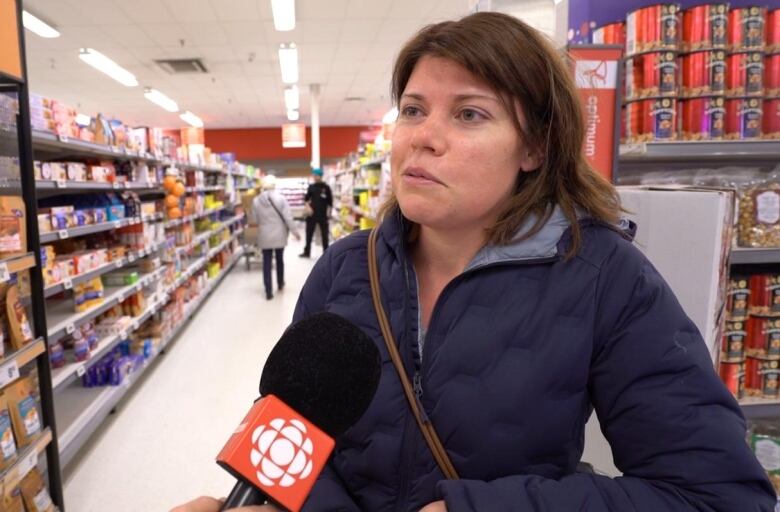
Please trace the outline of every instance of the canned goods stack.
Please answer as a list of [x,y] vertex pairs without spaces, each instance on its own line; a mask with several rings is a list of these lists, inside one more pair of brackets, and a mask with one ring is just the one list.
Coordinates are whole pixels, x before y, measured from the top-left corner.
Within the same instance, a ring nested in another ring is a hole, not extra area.
[[731,279],[728,298],[726,328],[723,336],[720,375],[734,395],[740,399],[744,395],[767,398],[778,398],[780,378],[780,274],[756,274],[751,276],[735,276]]
[[720,375],[726,386],[736,398],[744,397],[745,383],[745,346],[747,342],[747,324],[749,312],[749,302],[751,291],[749,284],[749,276],[732,275],[730,279],[727,300],[725,328],[723,332],[720,362]]
[[[659,4],[639,9],[628,14],[625,26],[626,53],[625,64],[625,97],[622,138],[626,142],[689,140],[745,140],[761,138],[780,139],[780,9],[769,11],[764,7],[729,8],[729,3],[712,3],[696,6],[681,12],[679,4]],[[617,33],[616,23],[597,30],[606,43],[608,35]]]

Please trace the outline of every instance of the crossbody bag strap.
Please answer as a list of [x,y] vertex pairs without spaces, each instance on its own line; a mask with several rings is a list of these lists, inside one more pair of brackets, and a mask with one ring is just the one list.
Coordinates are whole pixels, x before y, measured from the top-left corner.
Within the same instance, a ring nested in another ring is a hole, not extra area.
[[284,224],[285,228],[289,230],[286,220],[283,215],[274,203],[273,200],[272,196],[270,192],[269,191],[267,197],[268,199],[270,204]]
[[394,366],[400,379],[407,401],[426,442],[438,465],[447,479],[458,479],[458,475],[431,422],[425,413],[414,391],[405,369],[390,327],[388,319],[381,302],[378,266],[376,251],[377,229],[373,229],[370,234],[368,244],[368,262],[372,296],[374,306],[382,334]]

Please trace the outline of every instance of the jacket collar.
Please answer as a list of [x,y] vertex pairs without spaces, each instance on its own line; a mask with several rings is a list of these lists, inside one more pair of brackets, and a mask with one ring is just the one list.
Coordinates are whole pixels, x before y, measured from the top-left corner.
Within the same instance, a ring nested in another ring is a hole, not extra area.
[[[556,205],[547,221],[539,231],[526,239],[519,240],[535,226],[537,217],[531,217],[519,228],[511,243],[502,246],[488,245],[480,250],[465,269],[467,271],[493,264],[520,262],[528,263],[554,260],[567,249],[570,223],[560,207]],[[403,260],[407,237],[413,225],[402,214],[398,207],[380,226],[380,233],[399,260]],[[618,226],[607,226],[618,232],[626,239],[633,240],[637,224],[622,218]],[[578,212],[580,226],[603,224]]]

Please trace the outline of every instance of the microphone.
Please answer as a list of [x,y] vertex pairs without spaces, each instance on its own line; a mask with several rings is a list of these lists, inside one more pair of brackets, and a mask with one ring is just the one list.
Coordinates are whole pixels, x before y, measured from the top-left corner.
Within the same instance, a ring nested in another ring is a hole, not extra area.
[[259,389],[261,397],[257,400],[217,457],[217,463],[239,480],[220,510],[271,502],[293,512],[299,511],[334,448],[336,438],[358,421],[370,404],[377,390],[381,371],[379,351],[372,340],[356,326],[342,317],[331,313],[318,313],[292,325],[282,336],[271,352],[263,369]]

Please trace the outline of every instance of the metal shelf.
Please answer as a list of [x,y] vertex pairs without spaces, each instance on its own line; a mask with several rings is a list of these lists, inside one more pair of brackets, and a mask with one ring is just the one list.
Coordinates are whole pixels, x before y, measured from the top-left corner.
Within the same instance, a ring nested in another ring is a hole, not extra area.
[[185,191],[188,193],[201,193],[221,191],[225,189],[225,187],[221,185],[216,186],[196,187],[186,187]]
[[175,227],[200,218],[208,216],[221,211],[232,206],[226,204],[221,207],[208,210],[201,213],[188,216],[177,219],[166,221],[165,226],[166,229]]
[[696,141],[674,142],[653,142],[621,145],[619,152],[619,163],[625,163],[698,162],[711,162],[720,163],[727,162],[764,161],[775,162],[780,161],[780,141],[772,140],[757,140],[755,141]]
[[51,190],[74,191],[110,191],[133,190],[155,190],[161,188],[161,185],[156,183],[132,182],[112,182],[78,181],[64,180],[60,181],[50,180],[36,180],[36,189],[47,191]]
[[41,233],[39,242],[44,243],[70,238],[88,235],[111,230],[118,229],[125,226],[137,224],[143,222],[143,218],[133,217],[119,220],[90,225],[83,226],[56,231]]
[[160,278],[165,269],[161,268],[145,275],[135,284],[123,287],[104,287],[104,298],[102,303],[86,311],[77,313],[73,313],[73,303],[71,299],[63,300],[47,308],[47,318],[51,326],[48,330],[48,339],[50,343],[55,342],[69,334],[77,327],[95,318],[102,313],[122,302],[127,296],[137,292]]
[[102,358],[107,353],[121,342],[127,339],[131,333],[136,331],[142,324],[158,311],[162,305],[162,301],[154,300],[141,315],[132,319],[132,326],[128,331],[117,335],[104,338],[100,340],[97,347],[90,353],[90,357],[87,361],[70,363],[63,367],[52,371],[52,381],[53,389],[57,391],[67,385],[74,381],[85,373],[87,369]]
[[747,398],[739,399],[739,403],[746,418],[753,419],[773,417],[780,417],[780,399]]
[[151,254],[165,246],[167,242],[163,241],[152,245],[142,250],[132,252],[126,257],[119,260],[112,261],[98,268],[88,272],[71,277],[59,283],[50,285],[44,289],[44,296],[48,298],[64,291],[69,290],[75,285],[92,279],[122,267],[133,263],[137,260]]
[[43,430],[35,441],[31,444],[17,451],[17,460],[5,470],[0,473],[0,496],[4,496],[6,492],[17,487],[23,478],[34,468],[38,466],[38,459],[52,440],[52,434],[51,429],[47,427]]
[[20,377],[19,368],[29,363],[47,350],[43,338],[39,338],[28,344],[22,348],[9,354],[0,361],[0,390],[12,383]]
[[36,264],[34,254],[31,252],[16,256],[8,257],[0,260],[0,283],[8,280],[7,274],[16,273],[35,267]]
[[128,391],[160,356],[164,350],[177,338],[197,310],[206,300],[230,271],[240,257],[241,249],[239,249],[232,260],[218,276],[209,283],[207,287],[185,312],[184,319],[161,344],[159,352],[146,361],[141,369],[127,376],[121,385],[95,388],[85,388],[73,386],[65,388],[57,395],[61,405],[57,407],[58,416],[57,422],[60,426],[59,445],[62,464],[67,465],[73,457],[101,424],[111,411],[118,404]]
[[780,264],[780,248],[732,248],[730,255],[730,263],[733,265],[758,264]]

